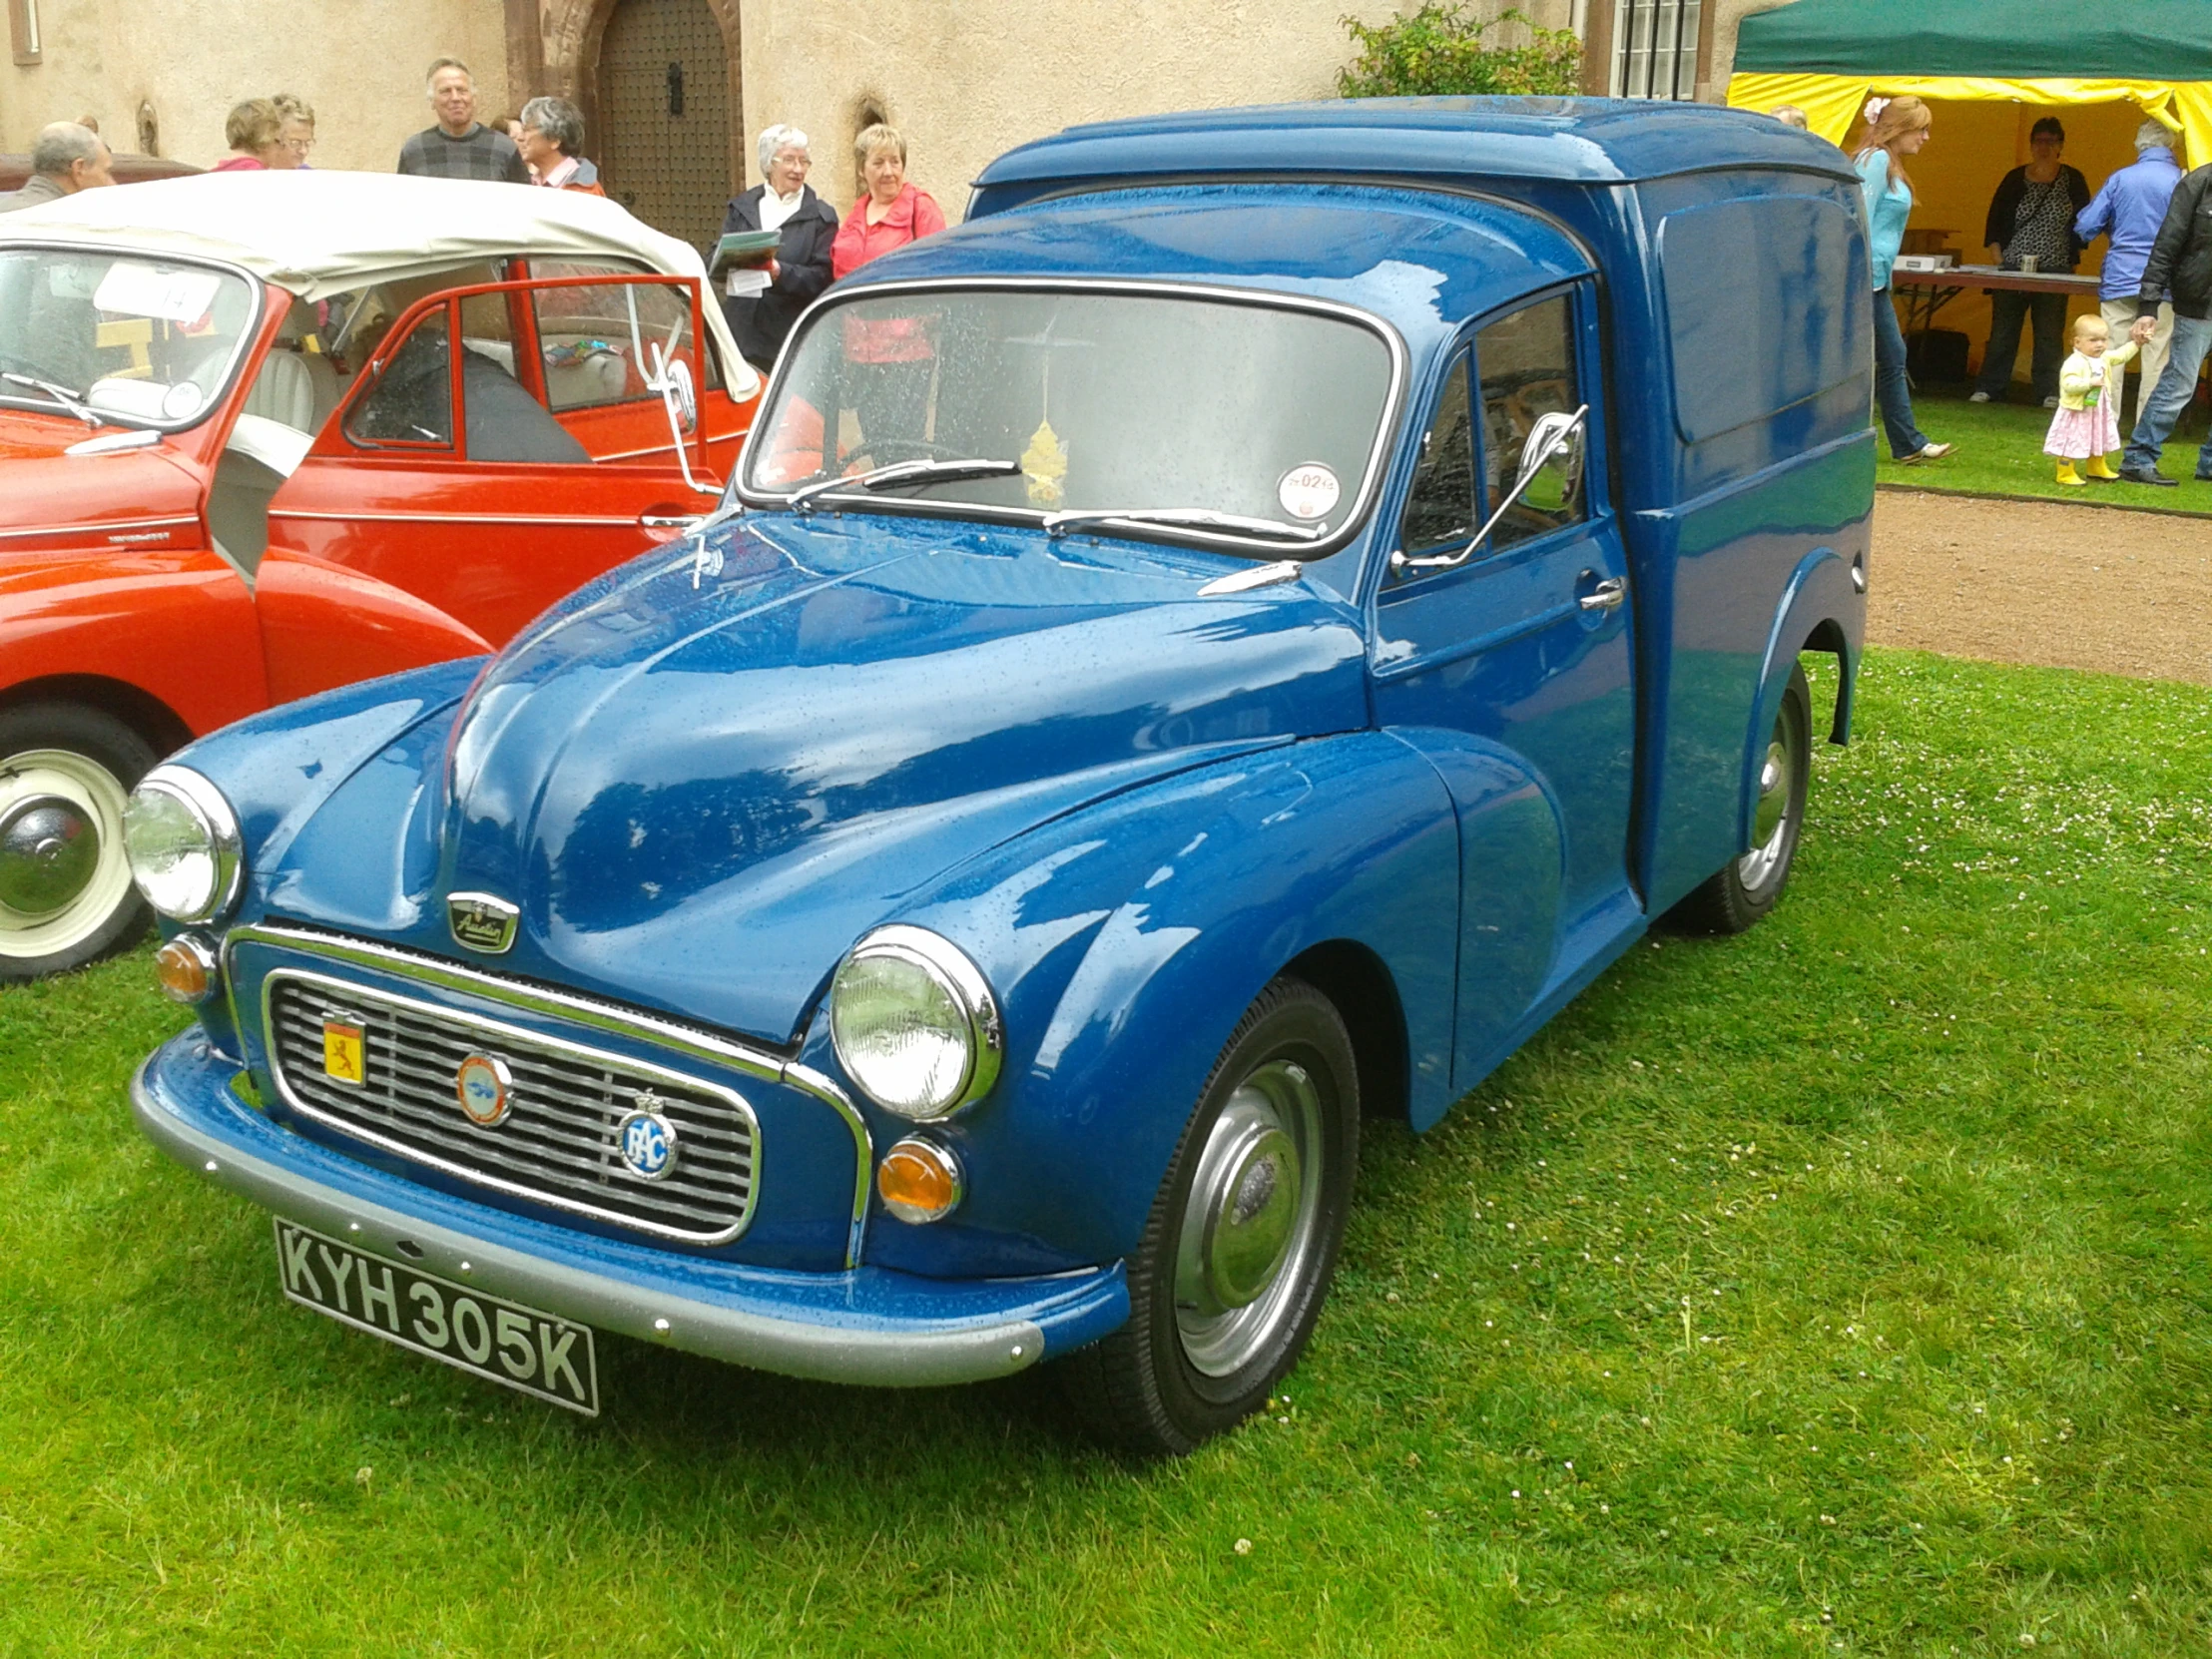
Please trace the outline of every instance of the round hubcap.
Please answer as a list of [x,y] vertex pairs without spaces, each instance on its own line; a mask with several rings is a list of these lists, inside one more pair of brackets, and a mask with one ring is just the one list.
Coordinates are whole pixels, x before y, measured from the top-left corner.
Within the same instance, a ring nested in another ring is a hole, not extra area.
[[0,758],[0,958],[30,959],[65,952],[97,933],[131,896],[131,880],[121,832],[126,790],[108,769],[83,754],[38,749]]
[[1177,1240],[1176,1309],[1179,1339],[1190,1365],[1208,1377],[1228,1377],[1264,1354],[1294,1315],[1295,1294],[1316,1241],[1320,1190],[1319,1146],[1321,1111],[1318,1089],[1305,1068],[1279,1059],[1259,1068],[1239,1086],[1212,1125],[1190,1189]]
[[1756,889],[1768,879],[1783,856],[1788,833],[1794,762],[1789,743],[1790,732],[1786,716],[1779,717],[1761,773],[1760,794],[1755,808],[1752,848],[1740,858],[1737,871],[1745,887]]
[[76,897],[97,870],[101,851],[97,824],[70,801],[49,795],[21,803],[0,820],[0,903],[27,916],[49,915]]

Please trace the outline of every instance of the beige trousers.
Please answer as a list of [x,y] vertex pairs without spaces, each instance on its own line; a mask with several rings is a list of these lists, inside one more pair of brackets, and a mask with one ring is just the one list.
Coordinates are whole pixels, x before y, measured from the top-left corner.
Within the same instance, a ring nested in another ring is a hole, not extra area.
[[[2158,305],[2154,331],[2136,359],[2141,375],[2136,405],[2138,412],[2155,386],[2170,357],[2174,318],[2173,306],[2169,302]],[[2136,299],[2104,299],[2100,303],[2100,312],[2115,339],[2124,334],[2140,312]]]

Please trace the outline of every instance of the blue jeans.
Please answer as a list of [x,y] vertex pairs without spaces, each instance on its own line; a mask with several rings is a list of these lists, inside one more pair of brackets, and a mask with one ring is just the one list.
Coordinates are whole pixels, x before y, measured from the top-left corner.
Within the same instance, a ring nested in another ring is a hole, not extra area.
[[[2141,413],[2122,461],[2125,468],[2153,469],[2180,415],[2194,395],[2199,372],[2212,342],[2212,319],[2175,315],[2170,357],[2156,386],[2146,393],[2140,392]],[[2196,478],[2212,482],[2212,437],[2200,450]]]
[[1895,460],[1919,453],[1930,441],[1915,424],[1906,363],[1906,345],[1889,290],[1883,287],[1873,293],[1876,369],[1876,396],[1885,430]]
[[1991,398],[2002,398],[2011,382],[2023,320],[2032,322],[2031,388],[2038,401],[2058,396],[2060,370],[2066,351],[2066,296],[2061,293],[2044,294],[2002,289],[1990,291],[1991,327],[1976,388]]

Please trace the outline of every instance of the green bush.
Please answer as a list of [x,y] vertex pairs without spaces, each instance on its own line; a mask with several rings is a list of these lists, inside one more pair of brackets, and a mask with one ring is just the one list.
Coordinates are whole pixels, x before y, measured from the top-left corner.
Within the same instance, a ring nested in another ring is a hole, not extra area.
[[[1517,9],[1508,9],[1487,23],[1465,16],[1462,1],[1426,0],[1416,12],[1381,26],[1370,26],[1349,15],[1340,20],[1361,49],[1360,57],[1339,75],[1339,91],[1345,98],[1492,94],[1531,95],[1572,95],[1581,89],[1581,43],[1571,31],[1539,28]],[[1486,29],[1509,23],[1524,26],[1530,38],[1526,45],[1485,47],[1481,40]]]

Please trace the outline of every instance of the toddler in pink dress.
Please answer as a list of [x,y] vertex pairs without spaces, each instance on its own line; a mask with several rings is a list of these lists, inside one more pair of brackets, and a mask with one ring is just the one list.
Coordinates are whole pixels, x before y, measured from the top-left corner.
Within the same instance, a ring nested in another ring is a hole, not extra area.
[[[2082,486],[2089,478],[2108,480],[2118,477],[2108,464],[2107,456],[2122,447],[2116,412],[2119,388],[2112,380],[2123,366],[2139,349],[2133,338],[2111,347],[2108,326],[2099,314],[2089,313],[2075,319],[2071,352],[2061,367],[2059,402],[2043,446],[2045,452],[2057,458],[2056,481],[2064,485]],[[2086,467],[2077,472],[2076,461],[2087,461]]]

